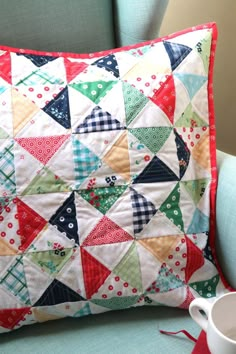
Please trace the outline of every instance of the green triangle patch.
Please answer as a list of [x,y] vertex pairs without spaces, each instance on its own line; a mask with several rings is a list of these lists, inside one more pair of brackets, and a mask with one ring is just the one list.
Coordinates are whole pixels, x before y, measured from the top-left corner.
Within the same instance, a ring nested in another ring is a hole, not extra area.
[[112,88],[116,83],[116,81],[91,81],[93,82],[74,83],[70,85],[68,85],[72,87],[76,90],[80,92],[87,97],[92,101],[97,104],[99,103],[102,98],[106,95],[108,91],[112,89]]
[[194,110],[191,103],[189,103],[189,104],[185,110],[182,114],[180,118],[176,121],[175,126],[176,127],[200,127],[207,126],[207,124]]
[[147,97],[145,96],[138,90],[127,83],[126,82],[122,82],[122,87],[123,91],[125,108],[126,118],[126,122],[127,126],[130,124],[148,102],[149,101]]
[[171,127],[149,127],[145,128],[139,128],[129,129],[130,132],[143,144],[147,147],[149,148],[149,150],[155,154],[160,150],[165,143],[169,137],[173,128]]
[[5,139],[9,137],[8,133],[6,133],[6,131],[2,128],[0,126],[0,139]]
[[182,214],[181,210],[179,206],[180,198],[180,186],[178,182],[175,187],[171,193],[162,205],[161,204],[160,211],[164,213],[165,213],[166,217],[172,222],[183,232],[184,232],[184,226],[182,218]]
[[209,66],[209,62],[210,52],[212,40],[212,33],[209,31],[204,39],[203,39],[196,44],[195,49],[201,57],[204,67],[206,74],[208,73]]
[[114,297],[109,299],[95,299],[89,300],[93,303],[100,306],[108,308],[114,310],[123,309],[128,308],[137,303],[139,296],[135,295],[137,296],[118,297]]
[[133,243],[131,246],[128,251],[117,266],[113,269],[113,273],[117,275],[121,278],[126,281],[133,287],[139,290],[140,291],[142,291],[142,282],[140,268],[139,258],[137,252],[136,245],[133,241]]
[[208,298],[215,297],[216,295],[216,288],[219,282],[220,278],[219,279],[219,274],[216,275],[210,279],[205,280],[189,284],[189,286],[199,293],[200,296],[204,298]]
[[188,193],[192,198],[195,203],[196,206],[204,194],[207,184],[208,186],[209,180],[207,179],[198,179],[200,180],[196,180],[182,181],[181,183],[185,188]]
[[75,313],[73,316],[74,317],[81,317],[92,314],[91,310],[90,309],[89,303],[86,303],[86,305]]
[[42,270],[47,272],[48,274],[53,275],[57,274],[62,268],[73,254],[73,249],[66,249],[58,247],[58,248],[52,250],[39,252],[33,252],[28,254],[27,256],[30,260],[32,262],[42,269]]
[[69,187],[62,179],[52,172],[46,167],[43,167],[41,171],[37,174],[31,182],[23,192],[22,195],[42,194],[45,193],[61,192],[65,192],[69,191]]
[[125,191],[127,187],[126,185],[122,186],[116,186],[112,187],[98,188],[87,190],[79,190],[78,193],[89,203],[105,215],[106,213]]

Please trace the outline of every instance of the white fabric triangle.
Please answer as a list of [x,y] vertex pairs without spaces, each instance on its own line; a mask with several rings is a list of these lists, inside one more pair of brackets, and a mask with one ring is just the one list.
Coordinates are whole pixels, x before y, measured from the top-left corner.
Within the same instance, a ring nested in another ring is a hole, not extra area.
[[176,92],[175,113],[174,111],[174,124],[178,121],[182,114],[183,113],[190,102],[189,96],[187,91],[185,87],[179,78],[174,75],[174,80]]
[[77,219],[79,235],[80,244],[82,244],[89,234],[102,218],[104,215],[98,210],[91,205],[84,199],[79,195],[75,192],[75,200]]
[[152,299],[157,302],[167,306],[176,307],[180,306],[184,301],[186,297],[187,293],[187,289],[186,286],[184,286],[172,290],[167,293],[164,293],[148,294],[148,296],[151,300]]
[[[122,84],[123,83],[119,82],[104,96],[99,103],[99,105],[102,109],[103,110],[111,114],[112,118],[113,118],[119,121],[123,126],[126,124],[125,119],[125,110],[123,93]],[[114,104],[114,96],[116,99],[116,104]]]
[[167,218],[164,214],[159,211],[157,211],[157,212],[151,219],[148,224],[145,225],[143,229],[136,237],[136,238],[141,239],[145,238],[162,236],[177,235],[181,234],[181,230]]
[[140,265],[142,280],[143,289],[147,289],[152,283],[154,281],[156,281],[158,273],[159,270],[161,266],[161,262],[159,262],[157,258],[152,255],[149,251],[140,244],[138,242],[136,243],[138,255],[140,260]]
[[83,248],[88,252],[94,257],[102,264],[106,266],[108,269],[113,270],[127,252],[131,246],[133,242],[134,241],[128,241],[124,242],[120,242],[118,245],[117,243],[100,245],[92,246],[87,246]]
[[26,123],[26,125],[16,134],[16,138],[29,137],[41,137],[48,136],[49,132],[54,135],[62,135],[67,134],[66,130],[61,124],[57,123],[54,119],[44,112],[45,111],[40,110],[39,112],[34,115],[33,119]]
[[81,257],[80,247],[74,253],[72,258],[70,258],[63,268],[63,271],[59,272],[56,277],[58,280],[76,292],[80,292],[79,293],[82,297],[86,298],[86,293],[84,285]]
[[[44,272],[27,258],[27,256],[26,255],[23,259],[24,268],[26,281],[30,299],[32,304],[33,304],[37,301],[52,282],[54,278],[51,278],[47,272]],[[37,281],[37,285],[36,287],[36,283]]]
[[[68,92],[70,104],[70,108],[71,122],[72,132],[75,133],[77,127],[81,124],[82,124],[86,116],[90,114],[92,110],[96,105],[87,97],[81,93],[77,90],[69,86],[68,87]],[[78,101],[79,103],[79,110],[78,107]]]
[[134,128],[153,127],[157,126],[160,127],[169,127],[171,126],[170,122],[168,118],[162,110],[155,104],[151,101],[149,101],[144,107],[142,110],[129,125],[129,128]]
[[116,223],[119,226],[126,231],[129,235],[134,237],[133,230],[133,226],[132,222],[133,218],[133,212],[131,199],[130,192],[129,188],[127,188],[120,198],[115,202],[106,214],[106,216]]

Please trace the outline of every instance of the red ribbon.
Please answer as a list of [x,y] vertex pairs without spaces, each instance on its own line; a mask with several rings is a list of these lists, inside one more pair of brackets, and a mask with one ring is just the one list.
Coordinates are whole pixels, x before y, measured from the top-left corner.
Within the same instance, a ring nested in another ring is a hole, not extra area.
[[163,330],[159,330],[160,333],[168,335],[175,335],[181,333],[182,333],[191,340],[196,343],[197,341],[197,339],[193,337],[190,333],[185,330],[180,330],[176,332],[165,331]]

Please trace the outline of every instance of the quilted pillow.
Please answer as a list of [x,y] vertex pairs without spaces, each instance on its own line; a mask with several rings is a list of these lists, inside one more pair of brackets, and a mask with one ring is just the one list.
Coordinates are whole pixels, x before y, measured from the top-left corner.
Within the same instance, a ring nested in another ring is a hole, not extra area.
[[0,332],[6,332],[24,325],[68,316],[77,317],[112,310],[144,305],[163,305],[187,308],[194,297],[213,297],[226,290],[215,263],[214,252],[216,170],[215,149],[215,133],[212,88],[213,59],[216,40],[216,25],[212,23],[194,28],[163,38],[129,47],[91,54],[47,53],[4,47],[0,49]]

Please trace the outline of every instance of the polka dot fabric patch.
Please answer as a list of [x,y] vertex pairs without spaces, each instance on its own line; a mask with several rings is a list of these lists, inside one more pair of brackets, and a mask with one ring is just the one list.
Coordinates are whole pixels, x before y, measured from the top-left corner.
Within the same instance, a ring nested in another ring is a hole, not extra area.
[[218,267],[214,254],[216,171],[214,109],[212,87],[213,63],[217,32],[215,24],[209,23],[149,42],[97,53],[82,54],[48,53],[4,47],[0,47],[0,291],[0,332],[14,330],[28,323],[41,322],[51,319],[68,316],[77,317],[143,305],[165,305],[186,309],[195,297],[214,298],[227,290],[227,285]]

